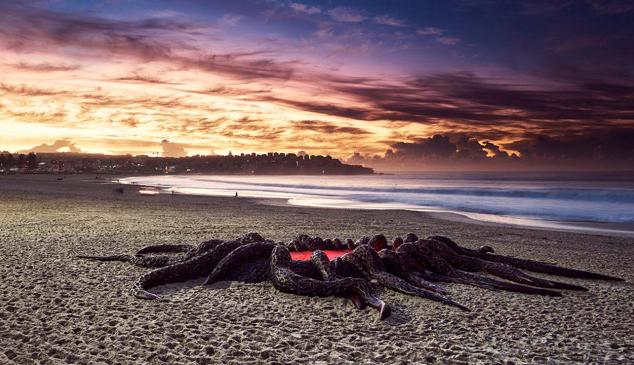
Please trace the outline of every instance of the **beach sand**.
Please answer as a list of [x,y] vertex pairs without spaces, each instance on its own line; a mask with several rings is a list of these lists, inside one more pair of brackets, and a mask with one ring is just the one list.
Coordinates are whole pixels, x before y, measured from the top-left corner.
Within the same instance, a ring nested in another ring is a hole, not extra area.
[[[247,364],[251,363],[362,364],[415,364],[634,363],[634,238],[523,229],[443,220],[420,212],[332,210],[267,204],[248,199],[181,196],[177,195],[141,196],[128,186],[124,194],[113,193],[111,185],[87,176],[67,177],[60,181],[50,176],[0,176],[0,364],[58,363],[103,364]],[[438,303],[385,290],[381,297],[393,307],[393,316],[386,321],[379,321],[374,310],[359,311],[342,298],[310,298],[281,293],[268,284],[220,284],[202,288],[199,281],[156,288],[163,301],[144,301],[127,294],[132,282],[146,270],[122,262],[98,263],[73,259],[78,254],[131,253],[143,246],[161,243],[198,243],[209,238],[235,238],[253,230],[268,238],[287,241],[299,233],[329,237],[354,238],[382,233],[389,237],[414,232],[421,236],[436,234],[449,236],[464,246],[475,247],[485,244],[493,246],[498,253],[546,261],[621,277],[625,283],[563,279],[589,288],[589,292],[566,292],[559,298],[490,291],[462,285],[449,285],[452,298],[473,309],[469,314]]]

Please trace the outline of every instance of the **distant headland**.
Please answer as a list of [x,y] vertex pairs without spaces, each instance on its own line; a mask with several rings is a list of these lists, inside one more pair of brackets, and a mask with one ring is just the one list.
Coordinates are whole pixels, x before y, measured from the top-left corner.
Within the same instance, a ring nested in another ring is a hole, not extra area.
[[0,152],[0,174],[30,173],[35,174],[74,174],[79,173],[102,174],[175,174],[198,173],[231,174],[280,174],[313,175],[347,175],[374,174],[373,169],[357,165],[349,165],[329,156],[287,153],[246,154],[210,155],[199,155],[184,157],[158,157],[143,155],[115,155],[76,153],[35,153],[21,154],[6,152]]

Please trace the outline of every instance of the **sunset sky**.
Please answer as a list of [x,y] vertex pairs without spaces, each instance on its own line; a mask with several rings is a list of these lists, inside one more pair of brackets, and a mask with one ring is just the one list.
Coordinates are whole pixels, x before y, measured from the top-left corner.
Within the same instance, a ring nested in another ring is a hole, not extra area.
[[634,2],[611,0],[498,1],[494,0],[390,1],[290,1],[277,0],[189,1],[104,0],[100,1],[4,1],[0,2],[0,151],[71,151],[168,155],[255,152],[306,152],[334,156],[365,164],[385,165],[522,166],[593,168],[626,168],[634,164]]

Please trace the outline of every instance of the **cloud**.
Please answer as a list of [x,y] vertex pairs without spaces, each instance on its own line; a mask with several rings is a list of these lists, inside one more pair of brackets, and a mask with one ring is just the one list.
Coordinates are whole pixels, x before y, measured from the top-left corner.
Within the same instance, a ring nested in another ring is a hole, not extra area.
[[271,94],[271,88],[254,89],[250,89],[237,87],[233,87],[224,85],[217,85],[217,86],[201,90],[182,90],[188,92],[206,95],[223,95],[228,96],[243,97],[252,95]]
[[358,10],[348,7],[341,6],[332,9],[327,12],[334,20],[341,22],[352,23],[358,23],[364,21],[368,17]]
[[405,24],[402,20],[386,15],[381,15],[383,16],[377,16],[374,18],[374,22],[378,24],[392,26],[398,27],[402,27],[406,25]]
[[484,149],[490,153],[490,157],[495,158],[508,158],[512,156],[507,152],[501,150],[500,147],[486,140],[483,144],[483,149]]
[[615,129],[599,127],[580,133],[567,133],[560,136],[551,136],[544,134],[527,134],[524,139],[516,142],[505,144],[503,147],[519,151],[523,158],[539,161],[553,162],[572,161],[602,161],[609,162],[601,167],[606,168],[614,164],[634,164],[634,126]]
[[183,146],[183,145],[173,142],[171,142],[166,139],[161,141],[162,153],[162,157],[183,157],[187,156],[187,152]]
[[634,8],[634,3],[629,0],[589,0],[589,3],[600,13],[613,15],[614,14],[621,14],[631,12]]
[[442,36],[444,37],[440,37],[436,38],[437,41],[442,44],[452,46],[458,44],[460,41],[460,39],[454,37]]
[[422,138],[412,142],[394,142],[383,156],[366,156],[359,153],[353,154],[346,162],[387,170],[446,169],[489,169],[522,169],[526,168],[546,170],[553,169],[618,169],[633,170],[634,162],[634,146],[631,142],[634,138],[634,126],[617,131],[609,128],[601,128],[583,133],[553,137],[542,134],[529,134],[519,141],[500,145],[486,140],[482,141],[466,134],[443,135],[438,134],[428,138]]
[[316,6],[310,6],[305,4],[293,2],[291,2],[289,6],[295,11],[299,13],[303,13],[311,15],[313,14],[317,14],[321,12],[320,8]]
[[5,43],[7,48],[22,51],[44,50],[58,47],[80,46],[86,51],[107,50],[114,54],[129,54],[145,59],[149,59],[166,56],[170,53],[169,46],[157,40],[148,39],[148,35],[153,32],[168,31],[186,32],[191,29],[189,25],[165,18],[156,18],[137,21],[120,21],[94,17],[76,16],[22,6],[10,3],[0,5],[1,18],[0,27],[0,42]]
[[443,29],[435,27],[426,27],[424,28],[420,28],[416,30],[416,34],[422,36],[435,36],[435,40],[440,43],[445,45],[452,46],[457,44],[461,41],[459,38],[443,35],[447,32]]
[[439,28],[433,27],[424,27],[426,28],[421,28],[417,29],[416,34],[419,35],[440,35],[444,33],[444,30]]
[[80,153],[81,151],[74,143],[68,140],[56,140],[53,144],[47,145],[49,144],[42,144],[26,150],[19,152],[22,153],[32,152],[37,153],[51,153],[60,152],[60,150],[67,148],[70,152],[75,153]]
[[317,38],[322,39],[327,39],[332,37],[335,33],[333,27],[329,24],[323,24],[323,23],[319,25],[319,28],[314,34]]
[[111,81],[114,81],[130,83],[139,83],[160,84],[171,85],[175,85],[178,83],[168,82],[170,81],[165,81],[157,77],[150,76],[137,74],[127,76],[111,79]]
[[40,88],[36,88],[24,85],[20,85],[20,86],[2,83],[0,83],[0,91],[5,93],[23,96],[47,96],[67,94],[67,91],[53,90],[49,90]]
[[57,53],[64,49],[72,49],[78,58],[85,57],[130,57],[142,62],[167,62],[184,69],[196,69],[246,80],[263,79],[289,79],[295,70],[295,61],[279,62],[271,58],[262,57],[262,52],[209,53],[207,49],[200,48],[188,37],[201,34],[204,29],[235,24],[240,17],[232,15],[224,15],[216,25],[200,24],[170,18],[151,18],[132,21],[115,20],[104,18],[66,14],[22,6],[0,3],[0,46],[22,53],[48,51]]
[[293,122],[293,128],[299,131],[313,131],[318,133],[331,134],[341,134],[362,135],[366,135],[370,133],[365,130],[360,128],[339,126],[332,123],[325,122],[312,120],[305,120],[301,121],[297,121]]
[[79,65],[58,64],[44,63],[29,63],[21,62],[19,63],[9,65],[12,67],[19,70],[31,71],[40,72],[55,72],[72,71],[80,69]]
[[527,2],[518,2],[518,13],[524,15],[551,16],[556,14],[573,3],[569,0],[535,0]]
[[194,59],[183,57],[173,57],[172,61],[187,68],[194,68],[213,73],[218,73],[232,76],[236,78],[247,80],[266,79],[274,79],[287,80],[291,78],[295,72],[294,61],[283,62],[279,62],[272,59],[256,59],[240,54],[217,54]]
[[29,110],[25,110],[21,108],[2,108],[0,104],[0,115],[8,116],[15,120],[31,123],[38,123],[53,124],[57,125],[62,124],[69,114],[61,107],[47,111]]
[[294,99],[288,99],[279,97],[265,96],[258,96],[248,99],[254,101],[271,102],[295,108],[300,110],[327,115],[343,117],[352,119],[365,120],[376,120],[385,119],[386,114],[374,111],[374,110],[364,107],[353,107],[330,103],[323,103],[312,101],[302,101]]
[[236,26],[238,23],[242,18],[242,16],[233,14],[226,14],[222,16],[218,22],[218,24],[225,26],[232,27]]
[[171,18],[184,17],[185,15],[184,13],[177,11],[169,9],[163,9],[165,10],[160,10],[152,11],[148,14],[152,17],[157,18]]
[[431,125],[451,122],[454,129],[458,127],[465,131],[474,129],[491,131],[500,128],[530,129],[555,133],[573,127],[582,129],[596,125],[596,120],[602,120],[605,125],[621,120],[634,121],[634,85],[624,80],[619,83],[596,80],[569,79],[561,82],[557,88],[535,85],[507,82],[480,77],[470,72],[456,72],[421,75],[402,84],[389,84],[367,80],[350,80],[332,81],[322,84],[322,88],[342,96],[342,100],[352,100],[356,103],[336,104],[306,100],[294,100],[270,97],[262,97],[267,101],[279,103],[310,112],[362,120],[392,120],[416,122]]
[[435,135],[432,137],[423,139],[415,143],[399,142],[395,143],[392,147],[396,150],[395,154],[410,157],[448,158],[453,156],[457,151],[457,146],[449,141],[449,137],[440,135]]

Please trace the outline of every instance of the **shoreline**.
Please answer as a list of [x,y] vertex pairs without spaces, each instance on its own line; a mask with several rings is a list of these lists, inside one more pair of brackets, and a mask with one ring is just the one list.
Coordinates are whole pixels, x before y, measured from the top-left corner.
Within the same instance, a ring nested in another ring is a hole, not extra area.
[[[493,363],[632,363],[634,359],[634,314],[631,300],[634,296],[634,243],[631,238],[495,226],[440,220],[422,212],[350,210],[263,205],[256,200],[178,195],[143,196],[131,191],[113,193],[114,185],[89,179],[0,178],[0,279],[0,363],[159,364],[234,364],[283,363],[293,364],[366,363],[466,364]],[[386,290],[380,296],[394,308],[388,321],[377,321],[374,311],[358,310],[340,297],[301,297],[276,291],[269,283],[255,284],[226,283],[204,288],[198,280],[155,289],[165,300],[144,302],[127,293],[136,278],[148,271],[125,263],[110,262],[98,263],[74,259],[74,255],[131,253],[147,245],[163,243],[196,244],[212,238],[231,239],[251,231],[259,232],[267,238],[285,242],[301,233],[325,237],[357,238],[381,233],[391,237],[415,231],[419,236],[446,235],[465,247],[492,246],[500,254],[533,259],[624,278],[625,283],[572,279],[563,281],[587,287],[589,292],[564,291],[560,299],[497,291],[456,284],[448,285],[451,298],[473,309],[468,314],[439,303]]]
[[[347,207],[338,207],[331,204],[318,204],[313,200],[294,197],[276,197],[254,196],[249,195],[245,198],[253,199],[264,204],[271,204],[292,207],[298,206],[312,208],[360,210],[392,211],[396,210],[422,212],[434,218],[465,223],[532,229],[538,230],[621,236],[626,237],[634,237],[634,224],[630,224],[609,222],[565,220],[552,220],[536,218],[510,216],[506,215],[447,210],[442,208],[421,208],[404,204],[387,204],[385,208],[375,204],[373,205],[359,201],[342,199],[342,203],[346,203]],[[136,177],[127,176],[112,180],[113,183],[130,186],[139,186],[157,189],[156,193],[167,194],[174,194],[204,197],[227,197],[231,195],[211,194],[204,192],[197,192],[190,188],[186,189],[178,188],[176,191],[159,184],[140,184],[136,182],[121,182],[120,179],[132,179]]]

